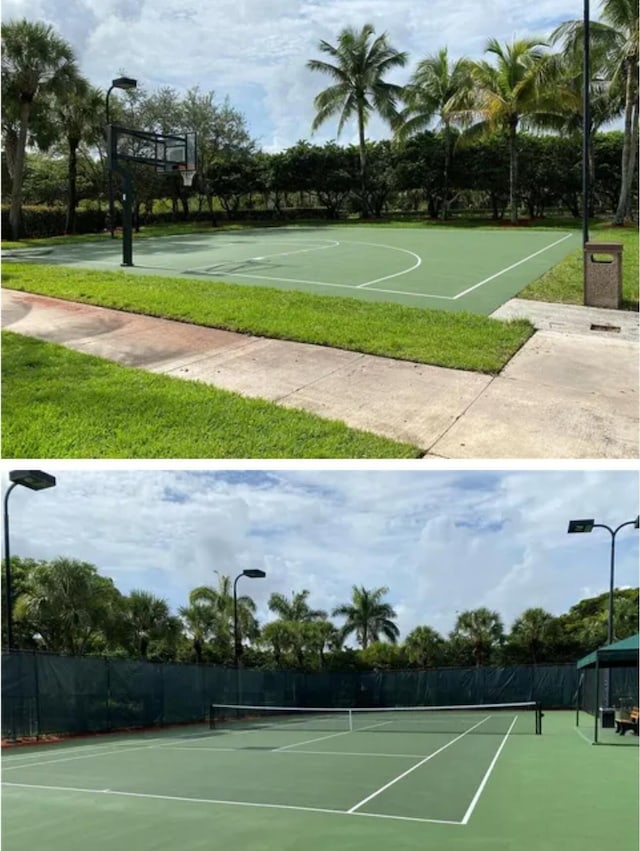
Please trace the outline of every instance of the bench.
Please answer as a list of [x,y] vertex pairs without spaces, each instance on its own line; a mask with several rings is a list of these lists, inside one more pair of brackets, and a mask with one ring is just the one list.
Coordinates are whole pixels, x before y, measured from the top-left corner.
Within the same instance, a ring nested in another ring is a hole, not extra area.
[[634,735],[638,735],[640,710],[636,705],[631,712],[629,718],[615,720],[616,728],[615,732],[624,736],[628,729],[633,731]]

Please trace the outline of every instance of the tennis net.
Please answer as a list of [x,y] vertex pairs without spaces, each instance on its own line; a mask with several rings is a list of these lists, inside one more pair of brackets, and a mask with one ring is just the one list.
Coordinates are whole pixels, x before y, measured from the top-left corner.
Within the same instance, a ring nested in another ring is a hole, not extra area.
[[319,708],[246,705],[210,704],[210,730],[236,730],[269,729],[349,732],[462,733],[496,734],[517,733],[541,734],[542,730],[542,710],[537,702],[468,705],[367,708]]

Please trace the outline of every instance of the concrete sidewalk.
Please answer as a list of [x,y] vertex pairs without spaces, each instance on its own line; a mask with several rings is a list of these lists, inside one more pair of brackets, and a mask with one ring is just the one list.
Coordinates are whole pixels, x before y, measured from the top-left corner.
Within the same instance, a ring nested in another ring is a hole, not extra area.
[[[561,318],[562,330],[538,331],[497,377],[400,361],[318,346],[256,337],[2,289],[2,327],[127,365],[184,379],[201,381],[215,386],[342,421],[347,425],[420,446],[427,456],[449,458],[638,458],[638,424],[639,346],[632,327],[638,315],[599,310],[597,321],[590,321],[583,307],[532,304],[548,318],[568,307],[573,319]],[[588,325],[618,325],[625,322],[625,333],[588,332]]]

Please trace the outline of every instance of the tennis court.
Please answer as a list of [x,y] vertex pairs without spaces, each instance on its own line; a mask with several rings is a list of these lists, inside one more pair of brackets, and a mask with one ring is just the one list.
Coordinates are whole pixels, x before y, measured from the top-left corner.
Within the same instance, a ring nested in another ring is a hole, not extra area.
[[[425,229],[326,226],[322,227],[288,227],[142,239],[134,242],[134,266],[126,268],[127,273],[167,275],[311,292],[324,295],[338,295],[373,301],[388,301],[414,306],[489,314],[580,246],[579,233],[554,230],[471,230],[439,228]],[[13,251],[6,254],[11,259],[95,269],[121,270],[121,242],[107,240],[99,242],[68,244],[36,252]]]
[[3,758],[4,847],[12,851],[26,851],[43,844],[53,851],[80,849],[196,849],[217,847],[251,849],[376,849],[433,847],[440,849],[593,849],[607,847],[630,851],[638,846],[638,777],[636,749],[590,747],[575,731],[573,713],[545,713],[541,735],[535,735],[540,716],[531,705],[430,710],[310,711],[265,712],[213,707],[211,728],[203,725],[10,750]]

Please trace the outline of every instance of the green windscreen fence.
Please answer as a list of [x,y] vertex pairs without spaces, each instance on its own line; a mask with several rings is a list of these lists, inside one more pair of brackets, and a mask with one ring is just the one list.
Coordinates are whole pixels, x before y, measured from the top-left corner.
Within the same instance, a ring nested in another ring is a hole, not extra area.
[[[257,669],[236,670],[222,667],[155,663],[99,657],[67,657],[19,651],[2,655],[2,735],[6,740],[54,733],[75,734],[205,721],[210,703],[315,707],[372,707],[498,703],[537,701],[547,708],[574,708],[576,699],[576,670],[574,665],[558,665],[436,669],[423,671],[327,672],[276,671]],[[620,679],[620,690],[628,686]]]

